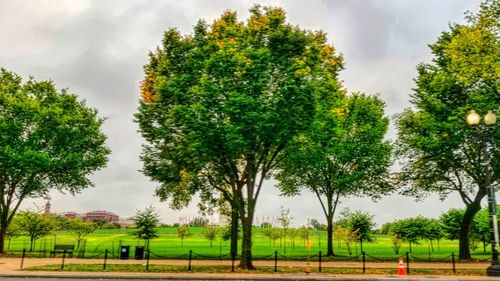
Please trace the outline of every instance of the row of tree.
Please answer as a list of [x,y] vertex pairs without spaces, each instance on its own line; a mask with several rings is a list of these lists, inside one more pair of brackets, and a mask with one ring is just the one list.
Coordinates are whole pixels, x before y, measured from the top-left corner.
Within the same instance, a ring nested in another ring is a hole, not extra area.
[[20,211],[14,218],[8,229],[7,236],[9,240],[15,237],[22,236],[26,236],[30,237],[30,244],[29,251],[33,250],[37,239],[59,231],[64,231],[71,234],[76,239],[77,243],[76,251],[80,248],[80,244],[87,235],[93,232],[98,228],[98,224],[91,222],[85,222],[79,218],[67,219],[61,216],[43,215],[33,211]]
[[[436,43],[430,46],[435,59],[432,63],[419,65],[415,93],[410,97],[414,108],[397,115],[398,139],[394,150],[402,165],[401,171],[389,178],[388,168],[391,163],[391,145],[384,139],[389,121],[384,115],[384,104],[378,97],[359,93],[347,94],[337,75],[344,66],[342,58],[328,42],[325,33],[303,30],[286,22],[285,12],[279,8],[254,6],[246,23],[239,21],[235,12],[228,11],[210,25],[202,21],[197,23],[192,35],[182,35],[175,29],[166,30],[161,46],[150,55],[141,89],[142,98],[136,120],[147,143],[142,154],[145,174],[160,183],[156,192],[161,199],[171,201],[174,208],[186,207],[195,194],[201,196],[203,208],[226,206],[232,218],[232,252],[237,248],[238,218],[243,229],[241,268],[252,268],[252,227],[256,204],[265,180],[272,177],[278,180],[278,187],[284,195],[298,195],[304,188],[316,194],[327,221],[328,244],[327,255],[333,255],[333,219],[338,204],[343,197],[364,195],[377,198],[400,187],[403,193],[419,197],[434,191],[444,196],[453,191],[459,193],[467,207],[461,222],[460,243],[460,259],[470,259],[469,240],[470,227],[488,187],[487,178],[496,185],[500,176],[498,145],[493,145],[491,163],[483,161],[481,146],[463,119],[471,108],[481,112],[498,109],[500,101],[497,65],[499,58],[499,0],[483,2],[478,14],[468,14],[466,24],[450,26],[450,32],[443,32]],[[486,177],[484,172],[494,170],[492,177]],[[494,133],[494,139],[500,139],[500,130]]]
[[[415,91],[411,96],[412,107],[397,116],[398,138],[394,146],[384,140],[389,121],[384,115],[384,104],[379,97],[360,93],[347,93],[338,76],[344,65],[342,57],[327,40],[325,32],[304,30],[286,22],[285,11],[279,8],[254,6],[246,23],[239,21],[235,12],[227,11],[211,25],[199,20],[192,35],[182,35],[175,29],[166,30],[161,46],[150,54],[141,89],[141,100],[135,119],[146,142],[141,158],[144,164],[143,172],[159,184],[155,193],[163,200],[170,200],[174,208],[186,207],[196,193],[202,199],[201,206],[206,212],[217,207],[231,215],[231,250],[237,251],[238,219],[242,229],[242,268],[252,269],[252,227],[256,204],[265,180],[274,176],[283,195],[296,195],[306,188],[316,194],[327,221],[328,254],[333,255],[333,216],[342,197],[364,195],[376,198],[400,188],[404,194],[420,197],[435,191],[444,197],[451,192],[459,193],[466,207],[460,226],[460,259],[470,259],[469,236],[473,221],[490,184],[497,187],[500,177],[500,130],[492,130],[493,142],[487,152],[491,154],[491,161],[483,161],[484,145],[476,142],[475,133],[463,120],[470,109],[482,112],[498,110],[500,103],[498,68],[500,0],[485,0],[477,14],[467,15],[465,24],[454,24],[430,46],[434,57],[431,63],[419,65]],[[104,119],[66,90],[57,91],[53,82],[37,82],[31,79],[24,83],[18,75],[0,69],[0,252],[3,252],[7,230],[22,201],[27,198],[46,197],[51,189],[76,193],[92,184],[87,176],[106,165],[109,152],[101,128]],[[388,171],[393,148],[403,170],[390,177]]]

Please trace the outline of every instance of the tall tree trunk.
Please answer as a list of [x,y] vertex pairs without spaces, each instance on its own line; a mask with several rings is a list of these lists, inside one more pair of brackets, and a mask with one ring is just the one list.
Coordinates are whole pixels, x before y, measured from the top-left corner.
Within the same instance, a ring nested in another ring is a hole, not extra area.
[[4,253],[5,243],[5,241],[7,233],[7,225],[4,224],[2,220],[2,222],[0,226],[0,253]]
[[231,234],[230,253],[233,254],[234,252],[234,256],[236,256],[238,252],[238,231],[239,233],[238,221],[239,217],[238,213],[238,209],[234,204],[231,204],[231,220],[230,225],[231,223]]
[[360,239],[360,250],[362,254],[363,252],[363,241],[364,240]]
[[247,217],[243,217],[241,218],[242,222],[243,238],[242,236],[242,259],[241,259],[239,267],[243,269],[254,269],[254,267],[252,261],[252,231],[251,233],[252,227],[252,216],[248,213]]
[[479,201],[477,196],[473,203],[467,205],[462,222],[461,222],[459,234],[459,260],[470,260],[471,258],[469,240],[470,232],[473,221],[475,216],[479,211],[481,209],[480,204],[480,198]]
[[32,252],[33,248],[34,237],[30,237],[30,250],[28,251]]
[[327,256],[334,256],[333,243],[333,215],[330,213],[327,217]]

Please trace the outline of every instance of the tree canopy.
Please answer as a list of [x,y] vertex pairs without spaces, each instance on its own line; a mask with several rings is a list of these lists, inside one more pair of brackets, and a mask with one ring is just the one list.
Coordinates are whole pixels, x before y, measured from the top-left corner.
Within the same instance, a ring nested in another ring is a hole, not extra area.
[[192,35],[182,35],[175,29],[166,30],[161,46],[150,54],[150,61],[145,67],[145,78],[141,88],[142,97],[136,118],[143,136],[147,141],[142,154],[145,174],[160,183],[155,193],[165,200],[170,199],[173,207],[185,206],[197,192],[205,200],[220,197],[231,204],[241,220],[243,231],[241,268],[253,268],[251,250],[251,229],[256,203],[264,181],[283,158],[283,151],[296,136],[308,128],[314,117],[315,102],[320,97],[338,91],[337,75],[342,66],[342,60],[328,42],[324,33],[303,30],[286,22],[285,12],[278,8],[254,6],[250,11],[250,16],[246,22],[239,21],[235,12],[226,11],[209,26],[201,20],[195,27]]
[[151,206],[142,211],[138,210],[133,218],[135,227],[135,230],[130,234],[139,239],[142,239],[146,241],[146,249],[149,249],[149,240],[156,238],[158,238],[156,227],[158,226],[159,222],[159,215],[153,206]]
[[449,31],[443,32],[436,42],[430,45],[433,56],[433,62],[419,65],[415,88],[410,100],[415,109],[408,109],[398,116],[397,124],[399,133],[398,153],[403,165],[399,178],[405,194],[422,197],[432,192],[437,193],[443,198],[452,192],[458,192],[466,206],[460,230],[460,259],[470,259],[468,237],[475,214],[480,210],[480,203],[487,193],[486,171],[492,170],[491,183],[498,187],[500,176],[500,131],[497,124],[492,130],[494,139],[490,153],[491,162],[484,161],[480,143],[474,138],[479,132],[468,127],[465,119],[466,113],[473,109],[484,115],[489,109],[497,113],[500,106],[499,79],[500,44],[499,43],[500,1],[493,0],[483,3],[478,13],[468,15],[466,24],[452,24]]
[[105,144],[106,136],[100,131],[104,120],[98,116],[96,110],[87,106],[84,101],[79,101],[76,96],[67,90],[57,91],[52,81],[44,81],[38,82],[31,78],[25,82],[17,75],[0,67],[0,215],[0,252],[3,252],[6,232],[9,225],[23,200],[30,198],[47,197],[50,190],[57,190],[74,194],[92,185],[88,176],[106,165],[109,151]]
[[315,119],[308,131],[300,135],[286,151],[286,157],[279,166],[279,171],[277,175],[280,190],[286,195],[297,195],[303,189],[311,190],[317,197],[328,223],[328,255],[333,255],[332,235],[333,231],[333,218],[338,204],[341,198],[366,195],[376,198],[391,191],[391,187],[388,183],[388,168],[391,162],[391,145],[384,139],[388,126],[389,120],[384,115],[384,103],[377,97],[358,93],[345,97],[337,92],[330,92],[330,96],[340,95],[336,98],[326,97],[317,104]]

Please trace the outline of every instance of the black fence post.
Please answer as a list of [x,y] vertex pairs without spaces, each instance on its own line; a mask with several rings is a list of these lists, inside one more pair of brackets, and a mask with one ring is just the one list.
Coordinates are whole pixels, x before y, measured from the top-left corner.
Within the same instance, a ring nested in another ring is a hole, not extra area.
[[65,249],[64,248],[62,261],[61,265],[61,269],[64,269],[64,266],[66,255],[67,250]]
[[318,254],[319,260],[318,258],[319,265],[318,269],[321,274],[322,268],[322,254],[320,250],[319,252],[319,256]]
[[456,268],[455,259],[455,255],[453,251],[452,253],[452,266],[453,274],[456,274]]
[[363,270],[363,274],[365,274],[366,270],[366,255],[364,250],[362,253]]
[[278,257],[278,253],[279,252],[275,251],[274,264],[274,272],[277,272],[277,267]]
[[234,272],[235,270],[235,258],[236,254],[235,256],[235,251],[232,251],[231,254],[231,258],[232,262],[231,267],[231,272]]
[[107,261],[108,253],[108,249],[105,249],[104,260],[103,266],[103,270],[106,270]]
[[188,264],[188,271],[192,271],[191,270],[192,266],[191,268],[192,254],[192,250],[189,251]]
[[149,267],[150,255],[150,251],[148,247],[146,254],[146,260],[147,258],[146,263],[146,271],[149,271]]
[[407,274],[410,274],[410,263],[409,254],[410,253],[406,252],[406,258]]
[[20,269],[21,269],[23,268],[24,260],[26,252],[26,249],[23,249],[22,256],[21,255],[21,260]]

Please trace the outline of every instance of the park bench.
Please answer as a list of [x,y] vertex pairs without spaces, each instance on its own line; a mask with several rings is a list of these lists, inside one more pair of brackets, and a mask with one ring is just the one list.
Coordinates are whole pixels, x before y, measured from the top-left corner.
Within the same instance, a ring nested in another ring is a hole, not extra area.
[[62,253],[66,252],[67,255],[68,253],[68,257],[72,257],[73,252],[75,245],[69,244],[56,244],[55,246],[54,244],[54,249],[55,250],[51,251],[51,257],[55,257],[57,253]]

